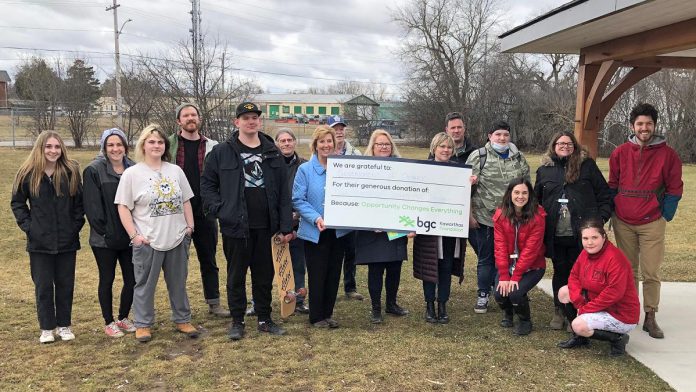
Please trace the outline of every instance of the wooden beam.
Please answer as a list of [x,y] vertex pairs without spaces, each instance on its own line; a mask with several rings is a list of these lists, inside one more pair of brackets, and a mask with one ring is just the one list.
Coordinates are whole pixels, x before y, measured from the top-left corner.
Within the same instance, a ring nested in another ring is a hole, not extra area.
[[659,68],[637,67],[628,72],[624,77],[607,91],[601,101],[599,116],[599,122],[603,121],[606,116],[613,106],[624,92],[646,77],[652,75],[661,69]]
[[588,147],[592,157],[596,157],[597,149],[596,132],[594,139],[594,145],[590,133],[585,130],[585,121],[586,103],[599,72],[601,66],[586,64],[582,54],[579,59],[578,80],[578,85],[576,94],[576,108],[574,134],[580,143]]
[[597,64],[609,60],[631,60],[654,56],[684,50],[696,48],[696,17],[681,22],[626,36],[581,49],[581,54],[585,54],[585,64]]
[[695,69],[696,69],[696,57],[687,57],[665,56],[653,56],[655,57],[650,57],[627,61],[622,62],[622,66],[627,67],[636,67],[659,68]]
[[584,118],[584,130],[598,128],[600,118],[599,120],[600,107],[602,103],[602,97],[606,88],[616,72],[620,65],[620,62],[612,60],[602,62],[589,94],[586,100]]

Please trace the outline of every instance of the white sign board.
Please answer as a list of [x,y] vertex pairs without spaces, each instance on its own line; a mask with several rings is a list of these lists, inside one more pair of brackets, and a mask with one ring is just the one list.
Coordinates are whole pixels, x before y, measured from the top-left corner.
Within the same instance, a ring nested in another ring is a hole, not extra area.
[[468,238],[468,230],[471,188],[470,182],[471,166],[396,158],[383,158],[356,156],[330,156],[327,166],[324,219],[327,226],[334,228],[342,228],[407,232],[413,231],[420,234]]

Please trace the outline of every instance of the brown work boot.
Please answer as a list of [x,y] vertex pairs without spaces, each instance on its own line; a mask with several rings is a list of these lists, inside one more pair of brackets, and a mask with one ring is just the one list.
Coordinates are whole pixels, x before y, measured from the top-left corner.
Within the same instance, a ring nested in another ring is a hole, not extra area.
[[136,340],[137,340],[142,343],[148,342],[150,341],[152,337],[151,335],[150,328],[146,327],[142,327],[144,328],[136,328],[135,335]]
[[196,338],[199,336],[199,332],[192,324],[188,323],[176,323],[176,329],[177,331],[185,334],[189,337],[192,338]]
[[561,330],[564,328],[565,322],[565,316],[563,312],[561,307],[555,307],[555,310],[554,315],[552,319],[549,324],[549,327],[553,330]]
[[212,314],[218,317],[224,317],[226,318],[231,316],[231,315],[230,311],[225,309],[218,303],[219,304],[209,304],[209,314]]
[[650,311],[645,313],[645,319],[643,325],[643,330],[648,332],[650,337],[658,339],[664,338],[664,334],[663,332],[657,323],[655,317],[655,311]]

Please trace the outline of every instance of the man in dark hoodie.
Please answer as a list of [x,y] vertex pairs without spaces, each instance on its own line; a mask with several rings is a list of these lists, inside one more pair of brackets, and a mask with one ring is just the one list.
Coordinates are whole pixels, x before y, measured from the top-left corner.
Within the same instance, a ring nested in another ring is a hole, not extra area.
[[244,316],[246,305],[246,270],[251,269],[252,290],[258,321],[258,331],[281,336],[286,332],[271,320],[272,285],[274,274],[271,250],[271,239],[275,233],[280,232],[282,242],[288,242],[292,237],[292,212],[291,199],[287,183],[287,168],[282,155],[271,137],[259,131],[262,111],[253,102],[244,102],[236,108],[235,131],[229,140],[214,147],[206,159],[201,181],[201,194],[204,210],[218,219],[223,241],[223,249],[227,262],[227,288],[228,302],[233,320],[227,336],[233,340],[240,340],[245,334]]
[[659,268],[664,258],[664,246],[666,222],[672,221],[683,192],[682,164],[678,155],[671,147],[667,146],[665,137],[655,133],[658,111],[650,104],[641,103],[635,106],[630,113],[630,127],[634,133],[628,137],[628,141],[615,149],[612,153],[609,161],[610,171],[608,185],[617,194],[614,198],[615,210],[611,220],[614,230],[617,244],[631,262],[634,274],[634,281],[638,289],[639,269],[643,276],[643,306],[645,313],[643,328],[652,338],[663,338],[664,334],[655,319],[660,297],[660,285]]

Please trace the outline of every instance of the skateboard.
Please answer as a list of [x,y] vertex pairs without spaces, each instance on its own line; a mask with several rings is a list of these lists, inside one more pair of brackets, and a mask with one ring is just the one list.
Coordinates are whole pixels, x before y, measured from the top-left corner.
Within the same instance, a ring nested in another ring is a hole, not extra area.
[[295,283],[291,258],[289,250],[289,245],[280,241],[279,235],[274,235],[271,242],[273,261],[275,272],[275,282],[277,286],[281,318],[286,319],[294,313],[295,309],[297,296],[306,296],[307,290],[304,288],[295,291]]

